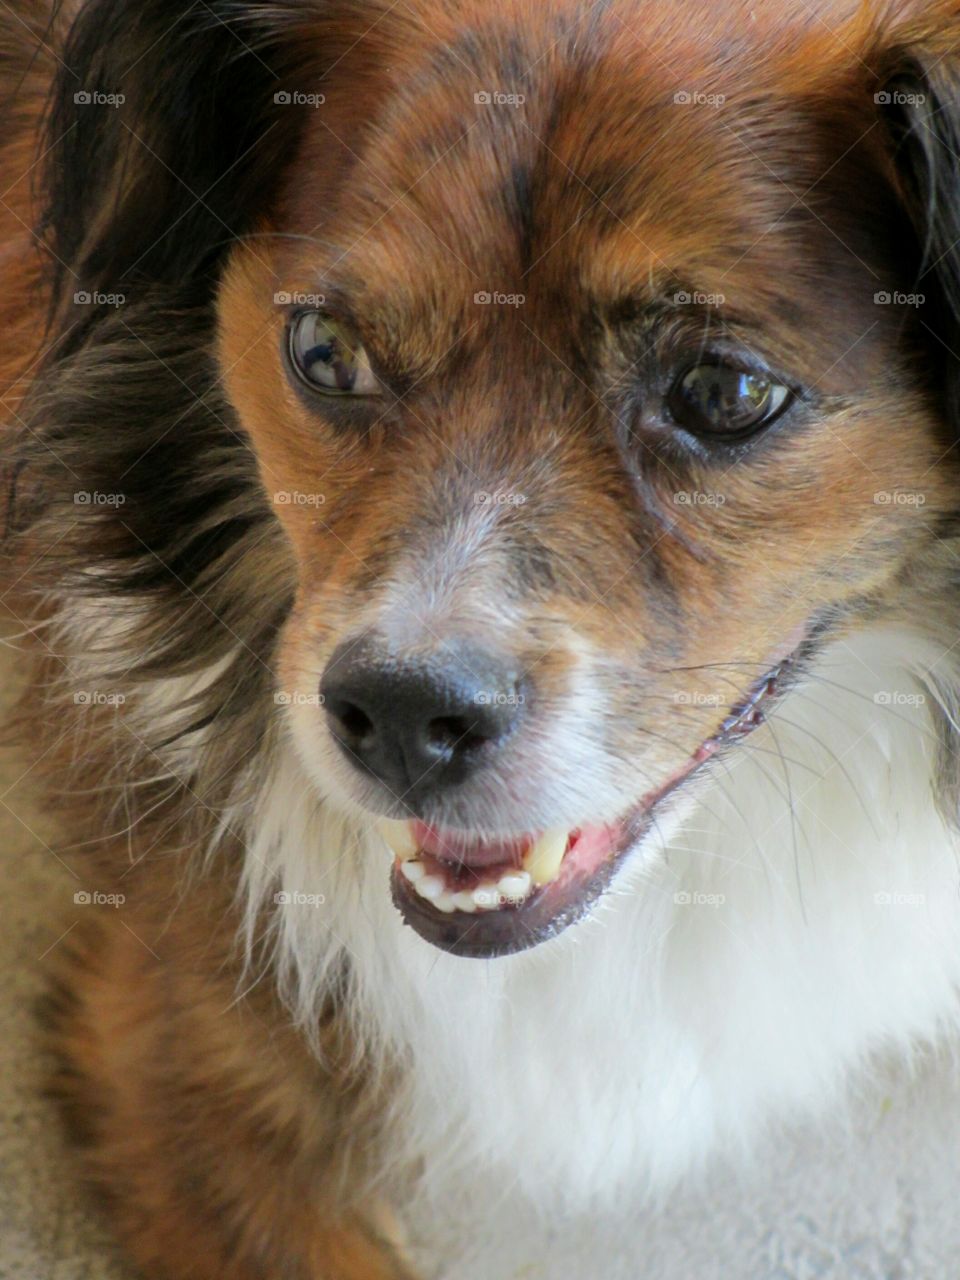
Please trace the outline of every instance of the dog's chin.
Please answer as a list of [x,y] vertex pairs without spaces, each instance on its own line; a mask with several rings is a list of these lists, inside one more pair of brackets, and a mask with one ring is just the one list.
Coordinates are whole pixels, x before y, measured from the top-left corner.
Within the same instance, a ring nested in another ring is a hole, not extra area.
[[750,734],[765,718],[769,705],[782,690],[795,658],[791,654],[754,685],[745,699],[680,767],[611,822],[585,823],[571,830],[557,829],[491,840],[460,831],[431,827],[419,821],[382,821],[380,830],[395,856],[391,872],[392,898],[405,923],[431,944],[456,956],[492,959],[529,949],[553,938],[586,915],[615,878],[651,844],[653,830],[683,806],[682,801],[696,775],[717,752]]

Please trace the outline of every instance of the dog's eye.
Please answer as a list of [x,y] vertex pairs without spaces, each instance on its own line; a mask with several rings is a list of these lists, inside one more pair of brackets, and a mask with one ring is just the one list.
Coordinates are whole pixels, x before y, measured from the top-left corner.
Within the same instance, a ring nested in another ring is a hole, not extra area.
[[348,327],[316,311],[299,314],[289,328],[289,351],[291,363],[299,375],[311,388],[329,395],[378,395],[381,389],[362,344]]
[[674,420],[694,434],[702,436],[744,436],[771,422],[790,405],[792,394],[787,387],[762,374],[741,369],[729,364],[717,362],[702,364],[689,368],[674,384],[668,396],[668,407]]

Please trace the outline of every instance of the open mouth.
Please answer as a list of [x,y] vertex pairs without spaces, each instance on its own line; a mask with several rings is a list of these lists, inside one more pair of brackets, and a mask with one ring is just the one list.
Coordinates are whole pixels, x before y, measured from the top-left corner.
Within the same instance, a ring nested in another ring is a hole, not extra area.
[[781,691],[796,652],[768,672],[680,768],[617,821],[564,830],[556,829],[509,839],[482,841],[464,832],[442,831],[418,821],[383,821],[380,832],[396,856],[391,875],[392,897],[405,922],[428,942],[463,957],[493,958],[525,950],[554,936],[582,917],[606,888],[620,864],[647,831],[660,804],[722,747],[746,735],[764,721],[767,704]]

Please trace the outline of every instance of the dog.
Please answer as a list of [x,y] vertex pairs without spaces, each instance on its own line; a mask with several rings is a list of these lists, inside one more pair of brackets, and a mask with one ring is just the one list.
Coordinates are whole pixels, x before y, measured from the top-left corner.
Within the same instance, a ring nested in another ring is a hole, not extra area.
[[[6,9],[3,55],[8,128],[2,150],[6,573],[35,673],[16,728],[64,823],[63,857],[84,887],[66,905],[45,1014],[58,1099],[119,1241],[150,1280],[346,1280],[584,1273],[551,1249],[560,1222],[635,1218],[720,1158],[739,1158],[781,1125],[837,1113],[878,1062],[951,1039],[959,1026],[960,567],[960,5],[653,0],[84,0],[68,7]],[[594,1274],[636,1276],[641,1267],[600,1230],[590,1237]]]

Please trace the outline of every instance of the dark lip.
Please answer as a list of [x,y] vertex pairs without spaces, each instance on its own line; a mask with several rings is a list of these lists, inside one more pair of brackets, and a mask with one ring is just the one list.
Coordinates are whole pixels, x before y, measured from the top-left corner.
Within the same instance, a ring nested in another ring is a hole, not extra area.
[[624,818],[624,833],[615,851],[590,878],[563,885],[548,885],[534,891],[521,905],[478,914],[440,912],[418,895],[394,865],[391,872],[391,896],[405,923],[432,945],[459,957],[492,959],[524,951],[556,936],[585,916],[610,883],[626,858],[651,826],[662,803],[700,771],[719,752],[744,738],[764,721],[768,707],[794,683],[817,646],[810,635],[794,651],[755,682],[710,738],[706,739],[690,759],[688,767],[658,791],[643,798]]

